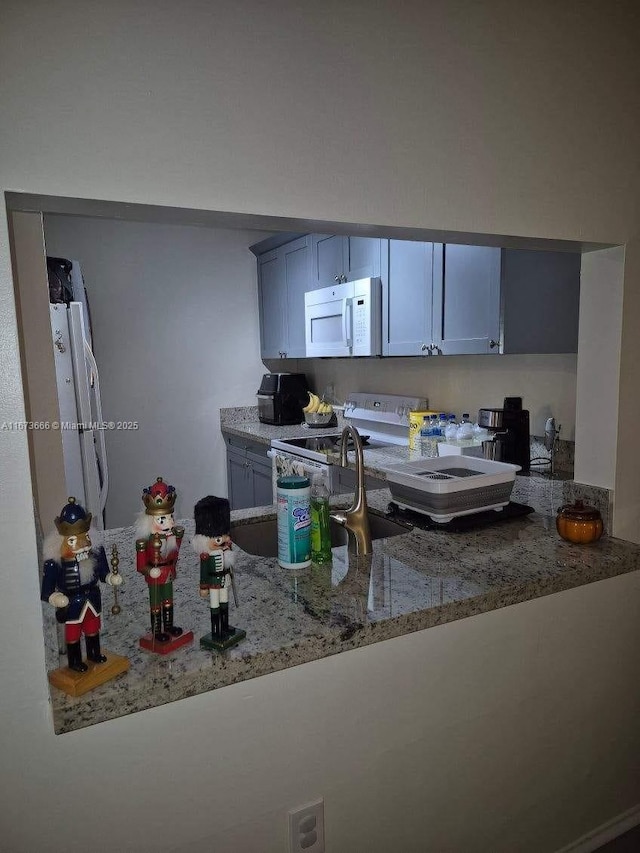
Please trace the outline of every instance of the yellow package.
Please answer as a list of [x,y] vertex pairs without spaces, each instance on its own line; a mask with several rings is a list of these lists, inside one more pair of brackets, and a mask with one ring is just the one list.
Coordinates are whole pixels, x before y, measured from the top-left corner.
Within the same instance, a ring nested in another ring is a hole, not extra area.
[[428,410],[424,411],[410,410],[409,415],[409,449],[414,450],[418,449],[419,436],[423,423],[424,416],[438,415],[440,411]]

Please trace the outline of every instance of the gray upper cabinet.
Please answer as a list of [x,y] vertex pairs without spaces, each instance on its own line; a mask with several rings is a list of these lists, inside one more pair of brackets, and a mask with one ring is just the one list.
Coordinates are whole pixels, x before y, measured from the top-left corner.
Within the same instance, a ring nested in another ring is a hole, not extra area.
[[391,356],[402,355],[427,355],[432,344],[433,304],[433,243],[389,240],[389,267],[388,282],[383,282],[383,354]]
[[308,290],[311,277],[311,235],[307,235],[258,256],[258,281],[261,347],[261,358],[305,358],[304,293]]
[[312,289],[327,287],[339,282],[353,281],[371,277],[380,277],[385,266],[387,241],[379,238],[335,235],[321,235],[317,234],[312,236]]
[[298,237],[282,245],[260,252],[261,243],[252,248],[258,256],[258,278],[262,358],[305,358],[304,293],[311,290],[368,277],[380,277],[382,284],[383,356],[577,352],[580,266],[580,254],[382,239],[369,237],[313,234]]
[[344,237],[340,235],[327,235],[313,234],[312,239],[312,280],[310,289],[317,289],[330,286],[339,281],[347,281],[341,277],[345,274],[344,247]]
[[507,353],[576,353],[578,349],[578,330],[581,258],[580,254],[526,250],[502,250],[501,290],[503,326],[501,336],[501,351]]
[[497,248],[448,244],[436,244],[434,251],[433,278],[433,352],[439,354],[483,354],[498,350],[500,326],[500,290],[501,250]]
[[287,304],[286,299],[286,285],[283,272],[283,261],[279,249],[274,249],[258,258],[258,285],[261,346],[261,357],[266,358],[275,358],[282,357],[283,346],[288,340]]
[[389,277],[383,291],[384,355],[429,355],[576,352],[579,302],[580,255],[574,253],[510,250],[489,247],[446,244],[416,243],[390,240],[389,245]]

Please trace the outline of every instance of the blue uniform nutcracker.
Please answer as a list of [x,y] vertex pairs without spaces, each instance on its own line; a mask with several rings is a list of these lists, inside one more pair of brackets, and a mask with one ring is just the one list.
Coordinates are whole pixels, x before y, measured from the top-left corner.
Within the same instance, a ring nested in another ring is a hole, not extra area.
[[88,666],[82,659],[80,636],[85,635],[87,659],[98,664],[106,662],[107,658],[102,654],[100,646],[101,610],[101,595],[99,581],[106,582],[115,587],[122,583],[122,577],[118,574],[111,572],[103,547],[94,548],[89,537],[92,516],[71,496],[59,516],[54,519],[56,531],[48,536],[44,544],[45,559],[41,592],[41,599],[55,606],[57,621],[65,624],[65,636],[69,669],[79,673],[87,672]]
[[229,625],[229,588],[233,591],[234,601],[237,608],[237,600],[233,572],[234,558],[230,533],[230,507],[228,499],[212,496],[208,496],[198,501],[194,508],[195,534],[191,545],[200,558],[200,596],[209,600],[211,623],[211,633],[201,638],[200,645],[204,648],[222,651],[234,645],[246,636],[246,632]]

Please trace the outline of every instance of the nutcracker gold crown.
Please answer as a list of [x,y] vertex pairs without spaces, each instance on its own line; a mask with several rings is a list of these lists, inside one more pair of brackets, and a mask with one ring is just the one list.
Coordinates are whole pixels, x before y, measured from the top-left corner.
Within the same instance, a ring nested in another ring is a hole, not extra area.
[[54,519],[54,523],[59,534],[64,537],[75,536],[86,534],[90,528],[92,518],[92,514],[85,511],[76,501],[75,497],[69,497],[68,502],[63,509],[60,515]]
[[142,499],[145,506],[145,514],[158,516],[172,514],[177,495],[174,487],[170,485],[165,484],[162,477],[158,477],[155,484],[149,487],[144,489]]

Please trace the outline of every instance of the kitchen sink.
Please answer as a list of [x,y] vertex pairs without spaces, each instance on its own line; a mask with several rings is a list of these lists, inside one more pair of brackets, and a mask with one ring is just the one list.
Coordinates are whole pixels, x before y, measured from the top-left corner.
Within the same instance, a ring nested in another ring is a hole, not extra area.
[[[231,533],[232,540],[239,548],[252,555],[267,557],[277,557],[277,519],[271,519],[232,526]],[[409,532],[413,528],[409,524],[393,520],[369,510],[368,516],[372,540],[387,538]],[[331,542],[332,547],[347,545],[349,541],[349,532],[331,518],[330,522]]]

